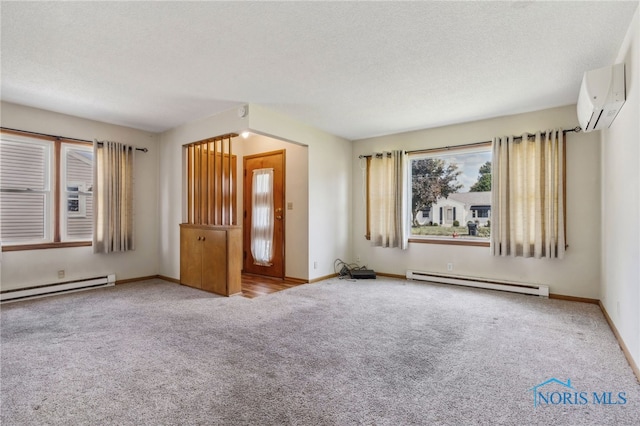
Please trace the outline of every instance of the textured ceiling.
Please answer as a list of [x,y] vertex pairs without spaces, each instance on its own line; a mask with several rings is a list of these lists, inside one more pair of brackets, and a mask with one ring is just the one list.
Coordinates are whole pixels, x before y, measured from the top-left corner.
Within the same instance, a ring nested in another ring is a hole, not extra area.
[[499,116],[575,103],[583,71],[612,64],[638,2],[219,2],[1,2],[1,97],[6,101],[157,132],[246,103],[257,103],[334,134],[355,139]]

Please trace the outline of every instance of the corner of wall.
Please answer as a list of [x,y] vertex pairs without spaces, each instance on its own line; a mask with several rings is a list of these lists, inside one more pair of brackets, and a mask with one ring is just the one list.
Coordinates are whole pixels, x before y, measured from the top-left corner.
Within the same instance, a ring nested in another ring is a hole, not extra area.
[[629,219],[640,217],[640,148],[638,144],[640,137],[640,124],[638,120],[640,113],[640,7],[638,7],[616,58],[616,63],[625,62],[627,100],[609,129],[602,130],[602,161],[601,175],[602,185],[601,193],[602,207],[601,276],[600,300],[604,311],[608,313],[614,330],[618,331],[622,346],[628,348],[628,353],[636,365],[640,365],[640,290],[637,285],[640,280],[640,267],[637,261],[640,256],[640,224],[635,220]]

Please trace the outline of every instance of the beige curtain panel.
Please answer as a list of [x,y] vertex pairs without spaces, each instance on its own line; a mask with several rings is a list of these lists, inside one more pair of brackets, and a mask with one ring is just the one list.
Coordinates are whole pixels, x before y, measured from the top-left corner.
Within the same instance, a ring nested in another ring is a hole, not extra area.
[[493,142],[492,210],[491,229],[491,251],[494,256],[512,256],[542,258],[563,258],[565,253],[564,159],[564,135],[561,128],[544,133],[538,132],[534,135],[524,134],[521,138],[507,137],[496,137]]
[[98,253],[122,252],[134,250],[133,185],[135,148],[116,142],[96,142],[94,144],[95,173],[94,180],[94,206],[95,210],[94,221],[93,252]]
[[398,247],[406,250],[408,243],[405,215],[407,191],[406,168],[406,154],[401,151],[393,151],[372,156],[369,171],[369,199],[370,203],[369,214],[370,236],[372,245],[391,248]]

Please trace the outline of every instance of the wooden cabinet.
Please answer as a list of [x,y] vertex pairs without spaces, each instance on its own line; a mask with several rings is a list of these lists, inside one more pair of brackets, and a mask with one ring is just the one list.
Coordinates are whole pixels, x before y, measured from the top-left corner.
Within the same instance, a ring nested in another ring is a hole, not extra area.
[[180,280],[182,284],[218,294],[228,296],[241,293],[242,243],[242,234],[241,227],[233,226],[209,226],[185,224],[180,224]]

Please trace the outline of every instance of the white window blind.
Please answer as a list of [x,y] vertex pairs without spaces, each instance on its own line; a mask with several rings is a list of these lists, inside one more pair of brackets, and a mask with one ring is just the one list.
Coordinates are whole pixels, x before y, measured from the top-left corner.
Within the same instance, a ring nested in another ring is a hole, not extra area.
[[34,141],[16,137],[3,136],[0,142],[0,201],[1,237],[3,244],[12,243],[38,243],[51,241],[51,155],[51,143]]

